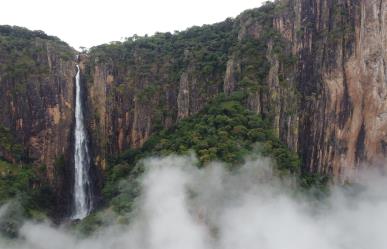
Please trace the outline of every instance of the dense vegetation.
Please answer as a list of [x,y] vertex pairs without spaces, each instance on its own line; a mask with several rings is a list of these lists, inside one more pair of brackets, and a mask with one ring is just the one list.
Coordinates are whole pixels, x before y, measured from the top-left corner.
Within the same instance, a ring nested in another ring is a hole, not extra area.
[[[58,53],[60,53],[63,58],[73,58],[73,53],[69,52],[68,45],[58,39],[58,38],[46,35],[43,31],[31,31],[21,27],[3,26],[0,25],[0,72],[2,72],[2,78],[13,80],[19,80],[24,79],[28,76],[29,77],[41,75],[47,73],[48,68],[44,60],[40,56],[48,49],[47,44],[54,46]],[[20,82],[15,91],[22,91],[21,93],[26,90],[26,86]]]
[[6,204],[8,205],[6,213],[0,221],[0,234],[12,237],[17,235],[17,230],[25,218],[40,219],[44,218],[47,215],[53,215],[55,203],[55,197],[53,192],[48,183],[42,175],[43,171],[38,173],[37,168],[31,165],[21,163],[17,164],[12,164],[0,159],[0,207]]
[[[210,88],[217,89],[221,87],[227,62],[229,49],[235,44],[237,36],[233,28],[235,23],[230,18],[225,21],[212,25],[205,25],[201,27],[193,27],[182,32],[170,33],[157,33],[152,36],[146,36],[142,37],[137,35],[127,38],[125,42],[115,42],[91,48],[88,55],[90,59],[86,69],[86,78],[95,64],[105,64],[111,71],[115,78],[117,85],[112,90],[112,94],[124,94],[130,89],[140,100],[147,101],[152,94],[161,90],[174,86],[178,82],[182,72],[188,68],[200,81],[198,81],[198,91],[205,93]],[[141,85],[137,86],[135,81],[141,82]]]
[[1,36],[6,36],[15,38],[20,39],[32,39],[39,38],[47,40],[55,41],[61,43],[62,43],[66,44],[58,38],[53,36],[48,35],[42,31],[38,30],[36,31],[32,31],[22,27],[13,26],[5,25],[0,25],[0,32]]
[[[127,66],[143,67],[147,68],[151,64],[155,63],[154,59],[162,60],[167,59],[172,59],[171,63],[175,64],[177,70],[187,66],[187,62],[194,58],[197,63],[196,66],[205,71],[212,71],[219,67],[219,65],[224,65],[227,59],[227,53],[232,44],[236,42],[235,38],[235,33],[232,32],[234,23],[232,19],[227,19],[226,21],[212,25],[205,25],[201,27],[192,27],[183,32],[167,33],[157,33],[152,36],[145,36],[143,37],[135,35],[127,38],[125,42],[114,42],[96,47],[90,48],[89,54],[92,59],[91,63],[112,63],[116,71],[124,70]],[[141,66],[136,60],[138,56],[141,56]]]
[[266,156],[273,157],[279,170],[295,174],[299,172],[299,160],[296,154],[292,152],[276,138],[270,127],[270,123],[245,108],[243,104],[246,96],[241,92],[236,92],[230,96],[221,95],[216,98],[198,114],[181,121],[175,126],[169,129],[159,131],[148,140],[141,149],[134,150],[129,149],[118,158],[112,161],[112,166],[108,171],[108,175],[105,187],[103,191],[106,200],[111,200],[114,210],[120,213],[128,212],[132,208],[130,199],[136,195],[135,183],[129,188],[125,185],[125,189],[130,189],[129,192],[120,193],[120,180],[129,177],[135,179],[142,171],[141,159],[152,156],[165,156],[171,154],[177,154],[186,155],[194,152],[199,160],[199,167],[205,167],[206,163],[217,160],[222,161],[232,169],[241,165],[248,154],[254,152]]
[[[41,219],[47,215],[52,215],[54,211],[55,199],[53,191],[45,179],[44,166],[37,167],[28,163],[22,145],[17,143],[8,129],[0,125],[0,207],[6,208],[6,213],[0,221],[0,234],[12,237],[16,236],[19,227],[25,218]],[[8,162],[6,156],[1,153],[8,153],[13,162]],[[2,205],[8,205],[8,209],[7,207]]]
[[0,126],[0,159],[6,157],[5,153],[9,153],[9,156],[13,158],[18,161],[22,160],[24,156],[23,148],[21,144],[16,143],[15,139],[10,130],[1,125]]
[[[297,154],[292,152],[274,135],[269,122],[258,115],[250,111],[245,107],[246,95],[242,92],[235,92],[230,96],[220,95],[213,100],[199,113],[191,117],[182,120],[169,129],[162,129],[157,132],[139,149],[130,149],[123,153],[118,158],[111,159],[103,192],[105,201],[105,206],[113,209],[119,216],[120,222],[128,222],[125,217],[132,210],[135,199],[139,192],[138,178],[143,172],[143,159],[154,156],[166,156],[171,154],[188,155],[192,153],[196,154],[198,158],[198,167],[205,167],[210,161],[220,161],[226,164],[228,169],[232,170],[242,165],[246,157],[252,153],[272,157],[279,173],[289,175],[300,175],[300,164]],[[88,233],[104,223],[106,209],[102,208],[102,212],[96,212],[79,224],[78,229],[83,232]]]
[[[47,201],[40,202],[42,198],[34,198],[38,197],[40,189],[37,171],[33,171],[35,167],[28,165],[27,159],[23,150],[23,146],[15,141],[15,139],[8,129],[0,125],[0,206],[10,199],[16,198],[23,202],[23,206],[27,209],[38,209],[43,206]],[[47,200],[51,199],[47,195]]]
[[175,126],[167,130],[163,130],[150,138],[139,151],[128,150],[120,158],[129,161],[135,161],[137,157],[143,157],[151,155],[167,155],[172,153],[187,154],[193,149],[197,154],[202,167],[207,162],[219,159],[227,163],[234,165],[242,163],[245,155],[253,149],[253,144],[257,142],[262,143],[261,152],[265,155],[274,155],[280,169],[288,169],[292,172],[298,172],[298,161],[296,156],[292,153],[274,136],[268,121],[263,119],[258,115],[248,110],[242,103],[244,98],[243,92],[235,92],[230,96],[220,95],[213,100],[199,113],[181,121]]

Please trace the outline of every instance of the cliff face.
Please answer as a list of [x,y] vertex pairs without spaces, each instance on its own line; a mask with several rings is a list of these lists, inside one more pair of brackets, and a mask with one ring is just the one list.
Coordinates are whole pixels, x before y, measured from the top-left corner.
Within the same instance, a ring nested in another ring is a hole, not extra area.
[[[161,34],[148,38],[133,38],[122,44],[116,44],[101,46],[91,51],[85,60],[84,75],[85,81],[88,88],[88,97],[87,104],[89,108],[88,117],[94,151],[94,161],[103,169],[106,164],[106,158],[130,148],[138,148],[148,139],[154,129],[158,127],[170,127],[178,120],[198,112],[206,103],[210,99],[223,91],[222,87],[227,58],[225,54],[233,42],[233,38],[230,34],[233,23],[227,21],[217,25],[200,28],[194,28],[185,33],[177,35]],[[214,39],[212,44],[208,40]]]
[[[113,43],[92,48],[88,54],[82,57],[82,78],[85,88],[86,116],[94,161],[103,172],[107,159],[128,149],[141,147],[155,130],[171,127],[179,120],[197,113],[216,95],[237,92],[246,96],[245,105],[271,122],[276,135],[292,149],[301,155],[304,171],[328,173],[343,179],[351,174],[362,165],[382,165],[385,159],[387,144],[386,65],[386,2],[373,0],[283,0],[267,4],[258,9],[246,11],[238,17],[216,24],[193,28],[175,34],[159,33],[151,37],[133,37],[122,43]],[[18,143],[24,145],[23,156],[36,164],[45,164],[47,177],[55,185],[63,185],[62,172],[70,169],[71,160],[61,167],[54,162],[61,158],[71,158],[71,131],[73,123],[73,107],[75,63],[73,50],[63,43],[40,32],[29,32],[2,26],[0,30],[0,125],[15,136]],[[0,155],[10,161],[18,161],[11,148],[0,144]]]
[[[22,148],[18,151],[17,155],[8,156],[8,160],[16,162],[21,160],[45,167],[45,176],[58,193],[62,192],[66,179],[65,175],[70,173],[66,171],[71,164],[71,142],[72,126],[74,117],[73,110],[75,63],[75,51],[55,37],[50,37],[39,31],[29,31],[21,28],[5,26],[0,26],[0,126],[11,134],[17,144],[21,144]],[[0,148],[4,155],[13,155],[9,148]]]
[[224,22],[213,25],[192,28],[186,31],[175,34],[157,34],[152,37],[130,37],[126,42],[100,46],[92,49],[86,59],[84,70],[89,93],[88,105],[92,108],[89,117],[94,144],[95,160],[104,169],[106,157],[115,155],[129,148],[140,148],[154,130],[170,127],[179,120],[197,113],[215,96],[222,93],[229,94],[236,91],[246,95],[246,105],[252,110],[271,120],[275,133],[296,152],[298,148],[298,126],[299,94],[296,87],[296,59],[289,41],[276,28],[276,22],[281,22],[272,18],[278,13],[285,12],[272,3],[257,10],[247,11],[235,20],[229,19]]
[[[311,171],[317,171],[328,172],[341,178],[350,177],[358,167],[364,165],[382,166],[386,155],[386,80],[385,76],[386,40],[386,3],[382,1],[303,1],[301,10],[303,33],[300,38],[301,44],[300,55],[299,86],[303,96],[301,107],[301,119],[300,128],[304,131],[300,138],[300,151],[304,160],[304,166]],[[314,25],[304,25],[309,23]]]
[[[287,133],[286,139],[281,133],[284,127],[280,125],[280,138],[289,145],[296,144],[302,159],[304,170],[311,172],[319,172],[331,174],[340,179],[351,177],[361,166],[382,166],[385,161],[386,153],[386,120],[385,116],[386,104],[385,66],[386,48],[386,3],[382,1],[360,1],[323,0],[317,1],[295,0],[277,2],[277,11],[273,19],[273,28],[279,31],[290,46],[291,53],[297,58],[297,66],[293,70],[295,77],[291,80],[297,88],[297,98],[292,98],[288,103],[296,104],[294,100],[298,98],[297,114],[292,116],[290,120],[298,120],[291,125],[293,132]],[[277,67],[276,62],[271,60],[271,72]],[[290,98],[288,94],[280,98]]]
[[90,125],[95,134],[96,161],[103,165],[107,156],[116,154],[130,147],[140,147],[157,127],[169,127],[178,120],[196,113],[214,96],[223,92],[227,94],[234,91],[241,91],[247,93],[246,105],[252,110],[270,119],[277,135],[291,148],[300,153],[305,171],[329,173],[343,179],[364,164],[380,165],[384,161],[386,153],[386,88],[385,83],[386,5],[383,1],[305,0],[287,0],[267,4],[260,9],[243,12],[238,18],[214,25],[191,29],[177,34],[158,34],[151,38],[134,37],[123,43],[102,46],[92,49],[87,61],[86,71],[89,96],[89,103],[93,111],[90,117]]

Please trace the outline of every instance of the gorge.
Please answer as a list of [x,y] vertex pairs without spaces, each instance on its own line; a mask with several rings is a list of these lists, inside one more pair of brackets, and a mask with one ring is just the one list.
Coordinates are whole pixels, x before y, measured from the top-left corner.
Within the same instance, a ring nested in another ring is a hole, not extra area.
[[[59,39],[38,31],[30,31],[20,27],[0,26],[0,157],[5,166],[4,174],[11,174],[8,165],[20,165],[21,170],[32,170],[35,177],[28,178],[27,185],[50,198],[43,211],[60,220],[66,217],[85,218],[92,208],[121,200],[119,193],[124,188],[118,183],[122,176],[135,178],[143,171],[136,163],[156,151],[160,156],[165,152],[194,150],[201,164],[217,159],[231,163],[241,162],[243,155],[229,151],[253,149],[253,144],[259,142],[269,156],[273,156],[278,164],[291,172],[309,177],[331,178],[333,182],[344,183],[355,178],[357,172],[364,168],[384,168],[387,152],[387,104],[386,66],[387,2],[374,0],[283,0],[267,3],[258,9],[248,10],[238,16],[216,24],[190,28],[181,32],[129,37],[126,41],[100,45],[80,54],[78,62],[75,58],[78,52]],[[173,132],[185,138],[186,143],[173,136]],[[196,126],[191,123],[202,123],[205,128]],[[184,125],[193,129],[190,134]]]

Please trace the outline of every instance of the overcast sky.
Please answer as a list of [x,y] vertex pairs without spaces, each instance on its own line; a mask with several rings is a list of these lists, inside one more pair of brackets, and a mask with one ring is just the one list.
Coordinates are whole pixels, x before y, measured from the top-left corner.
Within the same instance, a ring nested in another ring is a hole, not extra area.
[[147,34],[152,34],[157,31],[164,32],[178,30],[182,30],[195,25],[209,24],[221,21],[229,17],[234,17],[244,10],[259,7],[264,0],[1,0],[0,24],[5,24],[21,26],[36,30],[44,30],[47,34],[57,36],[77,49],[81,46],[89,47],[112,41],[116,41],[134,34],[142,35]]

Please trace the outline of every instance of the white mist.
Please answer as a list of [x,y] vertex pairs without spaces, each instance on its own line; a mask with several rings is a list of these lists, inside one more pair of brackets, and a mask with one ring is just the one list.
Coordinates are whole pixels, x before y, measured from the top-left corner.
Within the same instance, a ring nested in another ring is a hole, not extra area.
[[[387,249],[387,237],[385,231],[387,220],[387,177],[373,174],[359,181],[359,188],[331,188],[331,194],[323,200],[316,200],[293,190],[293,180],[277,177],[271,166],[271,161],[266,158],[258,158],[248,161],[244,166],[233,172],[226,170],[224,165],[215,163],[202,169],[196,169],[197,162],[195,158],[170,156],[166,158],[156,158],[145,160],[146,172],[140,180],[142,189],[141,194],[136,201],[135,210],[130,216],[130,223],[126,225],[113,224],[105,226],[89,237],[81,238],[65,228],[43,224],[25,223],[20,232],[20,239],[12,242],[0,241],[0,249],[128,249],[282,249]],[[110,211],[106,211],[100,217],[107,217]]]

